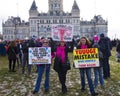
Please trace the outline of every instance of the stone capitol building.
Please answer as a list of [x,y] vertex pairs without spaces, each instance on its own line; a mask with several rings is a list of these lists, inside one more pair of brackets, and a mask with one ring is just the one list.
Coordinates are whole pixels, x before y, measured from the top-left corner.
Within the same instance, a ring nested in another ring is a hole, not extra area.
[[29,10],[29,20],[30,21],[26,22],[19,17],[14,17],[12,16],[10,17],[4,22],[2,24],[3,40],[8,40],[23,39],[27,37],[31,37],[34,36],[38,38],[43,37],[51,37],[51,28],[52,24],[71,24],[73,27],[73,35],[76,39],[76,37],[87,36],[88,38],[92,38],[94,35],[98,35],[102,33],[104,33],[106,36],[108,32],[108,22],[101,17],[101,15],[95,15],[91,21],[88,21],[80,20],[80,10],[78,5],[76,1],[77,0],[74,0],[73,5],[71,9],[71,12],[67,12],[65,13],[63,9],[63,0],[48,0],[48,5],[49,5],[47,14],[42,12],[40,14],[37,8],[38,8],[36,4],[35,0],[33,0],[33,2]]

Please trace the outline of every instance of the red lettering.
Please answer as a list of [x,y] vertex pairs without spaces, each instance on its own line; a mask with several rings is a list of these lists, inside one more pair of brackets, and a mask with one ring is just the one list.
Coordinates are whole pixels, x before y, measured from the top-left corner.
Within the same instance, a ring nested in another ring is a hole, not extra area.
[[75,53],[78,54],[78,51],[80,50],[75,50]]
[[95,67],[97,65],[95,64],[87,64],[88,67]]
[[89,48],[91,49],[86,49],[76,50],[76,54],[96,54],[96,52],[95,48]]
[[79,68],[86,68],[86,64],[81,64],[83,65],[79,64]]

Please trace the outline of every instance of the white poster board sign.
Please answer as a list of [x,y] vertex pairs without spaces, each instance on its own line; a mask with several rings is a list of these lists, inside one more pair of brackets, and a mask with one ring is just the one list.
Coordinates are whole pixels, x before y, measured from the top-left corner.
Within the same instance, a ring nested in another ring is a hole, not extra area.
[[52,25],[52,37],[54,41],[72,41],[73,37],[73,26],[68,24],[69,25],[65,24],[60,24],[62,25],[58,24],[55,24],[57,25]]
[[51,64],[51,48],[49,47],[30,47],[29,50],[29,64]]

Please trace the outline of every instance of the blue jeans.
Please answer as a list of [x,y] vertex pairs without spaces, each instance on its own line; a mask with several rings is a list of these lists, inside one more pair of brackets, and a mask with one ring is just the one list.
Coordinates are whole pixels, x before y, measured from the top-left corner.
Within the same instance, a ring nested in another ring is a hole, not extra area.
[[85,71],[86,73],[86,74],[89,86],[91,94],[95,92],[94,89],[91,76],[91,68],[81,68],[80,71],[81,82],[82,88],[86,89],[85,88]]
[[98,85],[98,76],[99,78],[100,83],[103,87],[104,83],[103,75],[102,68],[102,67],[97,67],[99,68],[94,68],[94,77],[95,75],[94,82],[94,86],[97,87]]
[[45,70],[45,82],[44,86],[45,90],[48,89],[49,89],[49,80],[50,68],[50,64],[46,64],[48,65],[42,65],[38,66],[38,75],[35,87],[34,91],[37,91],[38,92],[40,88],[40,85],[42,80],[42,76]]

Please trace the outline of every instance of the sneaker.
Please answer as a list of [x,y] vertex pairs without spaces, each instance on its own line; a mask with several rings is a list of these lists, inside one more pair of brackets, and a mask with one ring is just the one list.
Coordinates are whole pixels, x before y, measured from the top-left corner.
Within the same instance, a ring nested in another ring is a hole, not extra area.
[[65,94],[67,93],[67,89],[66,86],[64,87],[62,87],[62,93]]
[[12,72],[16,72],[14,69]]
[[105,89],[105,85],[101,85],[101,88],[104,89]]
[[92,96],[98,96],[98,93],[95,92],[90,95]]
[[45,89],[46,94],[48,91],[49,93],[49,89]]
[[85,88],[81,88],[81,92],[84,92],[85,90]]
[[38,93],[38,91],[32,91],[32,94],[34,94]]
[[67,90],[62,90],[62,93],[65,94],[67,93]]
[[105,77],[103,78],[106,80],[109,78]]

